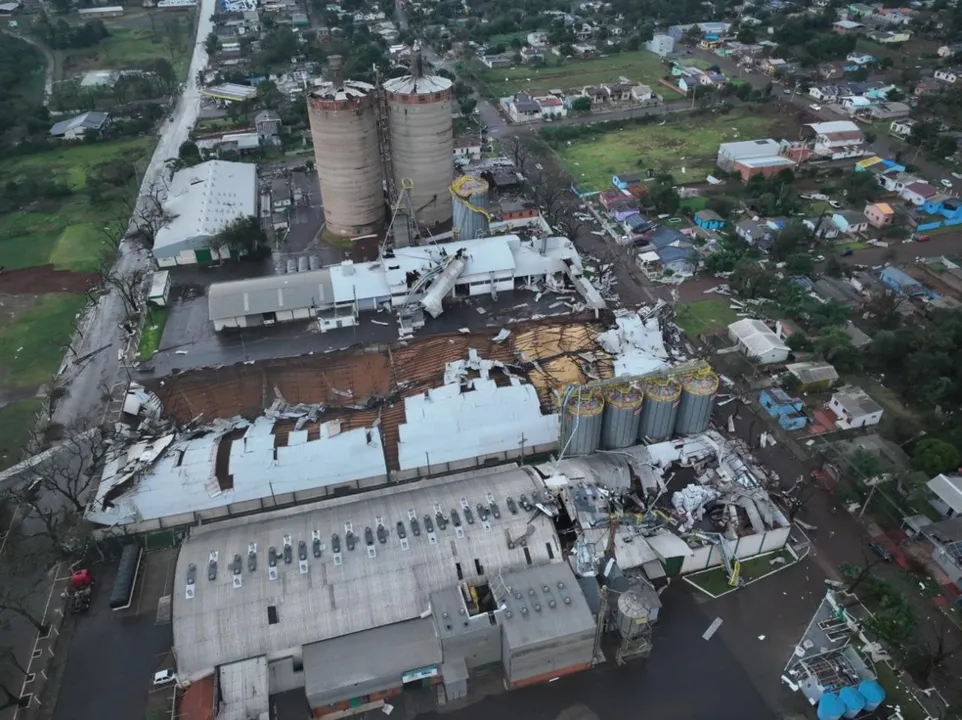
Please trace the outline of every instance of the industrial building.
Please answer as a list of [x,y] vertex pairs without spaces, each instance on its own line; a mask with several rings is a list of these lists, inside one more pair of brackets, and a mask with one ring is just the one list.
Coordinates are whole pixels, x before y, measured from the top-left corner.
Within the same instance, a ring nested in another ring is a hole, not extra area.
[[216,674],[220,683],[242,674],[256,688],[263,707],[246,709],[265,711],[271,693],[302,688],[315,717],[334,712],[374,709],[406,689],[439,683],[450,700],[465,695],[475,668],[499,665],[509,688],[540,682],[591,667],[596,622],[570,567],[561,561],[561,546],[553,525],[551,504],[532,469],[508,467],[445,477],[251,518],[237,519],[195,529],[179,550],[172,603],[174,647],[179,680],[194,683]]
[[254,164],[213,160],[175,172],[162,207],[171,219],[155,233],[153,254],[159,267],[205,263],[231,257],[231,249],[224,247],[218,248],[214,241],[217,234],[233,221],[245,217],[257,216],[257,168]]

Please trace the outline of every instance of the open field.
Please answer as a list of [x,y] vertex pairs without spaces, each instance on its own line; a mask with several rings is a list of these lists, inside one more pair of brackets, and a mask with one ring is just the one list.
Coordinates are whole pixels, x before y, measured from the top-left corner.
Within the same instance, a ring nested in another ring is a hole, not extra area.
[[675,321],[683,330],[689,338],[696,338],[707,332],[716,332],[724,329],[729,325],[739,319],[735,311],[731,309],[729,301],[725,299],[708,299],[689,303],[681,304],[677,306]]
[[0,407],[0,470],[5,469],[19,462],[23,457],[22,448],[30,441],[30,434],[35,426],[37,416],[41,409],[43,403],[39,397],[30,397],[26,399],[10,403]]
[[182,25],[180,44],[172,47],[162,27],[161,20],[156,21],[159,29],[155,32],[148,28],[117,27],[124,22],[123,18],[104,21],[111,35],[95,46],[58,52],[58,63],[63,74],[67,77],[94,69],[131,69],[136,68],[153,59],[160,58],[169,60],[181,77],[186,65],[194,26],[192,16],[177,16]]
[[[76,316],[86,304],[85,295],[66,293],[48,293],[36,296],[17,296],[15,305],[20,306],[16,311],[4,313],[0,320],[0,384],[5,388],[35,388],[47,382],[60,365],[65,351],[65,346],[72,334]],[[10,303],[10,296],[4,296],[6,311]]]
[[549,53],[544,67],[523,66],[499,69],[483,69],[479,74],[481,79],[495,95],[502,97],[521,91],[545,91],[558,88],[563,90],[580,89],[587,85],[618,82],[621,76],[653,87],[657,93],[658,79],[670,73],[668,68],[656,54],[643,50],[610,55],[589,60],[564,60]]
[[75,192],[83,189],[86,183],[85,176],[86,168],[94,165],[113,161],[124,160],[136,163],[146,158],[152,150],[155,143],[154,138],[138,138],[132,139],[59,146],[47,152],[15,157],[5,160],[0,159],[0,173],[5,177],[22,172],[36,171],[49,172],[65,179],[70,188]]
[[677,183],[700,182],[715,168],[718,144],[747,139],[784,136],[784,130],[779,130],[780,121],[745,108],[726,114],[691,117],[670,114],[660,123],[638,124],[573,141],[555,149],[562,164],[580,186],[594,190],[606,189],[613,174],[649,168],[671,174]]

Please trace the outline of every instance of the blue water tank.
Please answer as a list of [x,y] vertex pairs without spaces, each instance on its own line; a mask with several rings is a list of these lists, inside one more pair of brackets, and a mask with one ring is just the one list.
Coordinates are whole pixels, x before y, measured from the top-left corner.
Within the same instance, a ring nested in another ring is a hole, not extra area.
[[839,697],[845,705],[844,718],[855,718],[865,708],[866,700],[860,693],[856,687],[845,687],[839,693]]
[[863,681],[858,685],[859,692],[865,700],[865,710],[870,712],[875,710],[884,702],[886,695],[884,688],[874,679],[868,679]]
[[844,715],[846,708],[845,704],[835,693],[824,693],[820,699],[818,704],[817,713],[818,720],[840,720]]

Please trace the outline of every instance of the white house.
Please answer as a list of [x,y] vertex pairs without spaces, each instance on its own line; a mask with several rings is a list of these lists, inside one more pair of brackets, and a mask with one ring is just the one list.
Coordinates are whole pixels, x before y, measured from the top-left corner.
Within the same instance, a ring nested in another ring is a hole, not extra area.
[[833,395],[827,407],[836,417],[836,425],[842,429],[848,429],[871,426],[879,423],[884,409],[859,388],[848,386],[842,388]]
[[543,32],[534,32],[527,35],[527,42],[531,47],[538,48],[545,48],[550,47],[550,43],[547,34]]
[[852,121],[830,121],[808,124],[814,134],[813,147],[813,153],[822,158],[836,160],[861,156],[865,154],[865,140],[862,130]]
[[851,52],[846,57],[847,60],[858,65],[864,65],[876,62],[875,61],[875,57],[869,53]]
[[915,121],[911,119],[904,119],[895,120],[891,122],[889,132],[894,135],[904,138],[910,136],[915,123]]
[[468,137],[466,138],[456,138],[453,146],[455,158],[461,158],[465,160],[480,160],[482,156],[482,145],[480,139],[475,137]]
[[788,358],[790,351],[776,333],[760,320],[749,318],[745,318],[729,325],[729,337],[735,343],[739,350],[760,365],[770,364],[783,362]]
[[954,43],[952,44],[944,45],[939,48],[937,52],[938,56],[942,58],[946,58],[951,57],[962,52],[962,43]]
[[567,109],[561,99],[554,96],[550,95],[533,98],[534,102],[539,106],[541,117],[545,119],[558,119],[567,115]]
[[655,34],[651,40],[645,43],[645,48],[649,51],[661,57],[665,57],[673,52],[675,43],[674,39],[669,35]]
[[921,206],[930,198],[938,193],[938,190],[933,186],[925,182],[919,181],[906,186],[900,192],[900,197],[916,206]]
[[868,222],[863,213],[852,211],[844,210],[832,214],[832,222],[843,234],[854,234],[865,231],[868,226]]
[[89,111],[66,120],[60,121],[51,127],[49,133],[51,137],[58,137],[68,140],[80,140],[89,134],[92,135],[101,133],[109,126],[110,118],[109,113]]
[[952,84],[956,83],[962,76],[962,69],[958,68],[941,68],[935,70],[934,75],[935,79]]
[[638,84],[631,87],[630,96],[631,100],[637,102],[646,102],[654,99],[654,94],[650,86],[642,84]]

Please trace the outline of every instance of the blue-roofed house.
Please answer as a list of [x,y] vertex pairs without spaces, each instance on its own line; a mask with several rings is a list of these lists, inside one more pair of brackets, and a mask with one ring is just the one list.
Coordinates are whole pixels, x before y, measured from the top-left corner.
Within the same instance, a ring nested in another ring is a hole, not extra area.
[[627,190],[629,187],[642,184],[642,176],[638,173],[620,173],[612,177],[612,185],[621,190]]
[[627,232],[636,233],[644,232],[650,227],[650,223],[646,217],[638,213],[635,213],[627,216],[622,222],[623,227],[625,228]]
[[677,275],[693,274],[697,267],[697,253],[694,249],[693,245],[689,244],[683,247],[671,245],[655,250],[658,255],[665,270]]
[[716,212],[712,210],[706,209],[694,213],[694,221],[697,226],[707,230],[716,230],[724,228],[726,221]]
[[928,289],[917,280],[898,268],[892,267],[887,267],[881,272],[880,277],[881,282],[896,293],[911,296],[922,296],[933,294]]
[[761,392],[759,396],[759,403],[768,413],[772,417],[777,419],[781,427],[786,430],[797,430],[805,427],[807,420],[803,402],[798,398],[792,397],[780,388],[772,388]]

